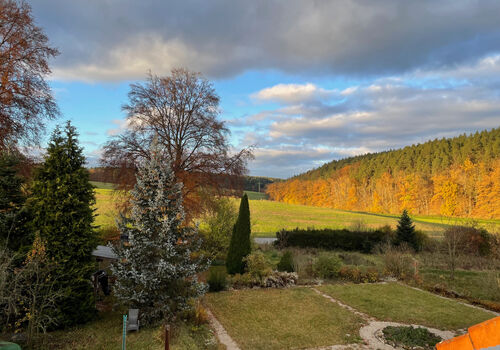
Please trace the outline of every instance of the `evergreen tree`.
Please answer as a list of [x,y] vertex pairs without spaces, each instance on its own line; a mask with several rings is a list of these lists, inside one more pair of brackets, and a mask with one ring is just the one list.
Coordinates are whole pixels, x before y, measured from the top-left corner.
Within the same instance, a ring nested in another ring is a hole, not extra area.
[[243,273],[245,269],[245,264],[243,259],[251,253],[251,246],[250,237],[251,233],[250,222],[250,213],[247,193],[244,194],[241,200],[238,217],[234,226],[226,262],[227,272],[230,274]]
[[14,153],[2,152],[0,155],[0,244],[6,244],[9,249],[13,251],[18,251],[22,250],[24,254],[28,249],[31,243],[31,233],[28,226],[29,216],[28,211],[25,206],[26,197],[22,190],[24,179],[18,175],[18,166],[20,162],[20,155]]
[[402,214],[398,222],[396,233],[396,237],[395,242],[397,246],[403,243],[407,243],[411,247],[416,250],[419,250],[417,236],[414,225],[406,209],[402,213]]
[[176,183],[176,178],[170,164],[162,164],[160,153],[154,146],[152,156],[138,170],[135,187],[131,192],[131,218],[122,217],[119,227],[122,235],[128,236],[128,242],[122,246],[112,247],[120,258],[112,265],[112,270],[117,279],[114,289],[115,295],[128,306],[140,309],[140,317],[145,324],[155,323],[162,320],[166,322],[173,320],[178,312],[189,308],[189,300],[200,296],[205,292],[206,286],[197,280],[197,273],[207,268],[206,260],[196,253],[202,244],[197,230],[184,225],[184,211],[182,203],[182,183]]
[[58,288],[63,297],[58,304],[59,308],[55,316],[59,326],[67,326],[88,321],[95,315],[95,304],[93,290],[90,280],[92,274],[96,268],[91,255],[92,251],[97,246],[97,236],[93,226],[94,215],[92,207],[95,202],[94,190],[89,181],[89,172],[84,166],[86,160],[78,143],[76,129],[68,122],[63,133],[58,126],[52,135],[43,164],[36,170],[29,203],[34,217],[33,222],[35,234],[39,236],[45,247],[47,258],[51,259],[56,265],[54,273],[58,283]]

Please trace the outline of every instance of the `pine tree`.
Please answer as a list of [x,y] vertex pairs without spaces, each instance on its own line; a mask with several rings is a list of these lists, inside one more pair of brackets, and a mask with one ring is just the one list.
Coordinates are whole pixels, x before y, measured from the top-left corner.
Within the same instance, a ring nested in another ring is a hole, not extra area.
[[31,234],[28,223],[29,219],[29,213],[25,206],[26,197],[22,190],[24,179],[18,175],[18,166],[20,162],[20,155],[14,153],[2,152],[0,155],[0,244],[6,244],[9,249],[13,251],[18,251],[22,250],[22,254],[26,252],[31,244]]
[[402,214],[398,222],[396,233],[396,240],[395,242],[397,246],[403,243],[407,243],[408,245],[418,251],[418,244],[417,237],[414,225],[406,209],[402,213]]
[[243,273],[245,269],[244,258],[250,254],[251,250],[250,233],[251,235],[250,220],[250,213],[247,193],[244,194],[240,203],[239,214],[236,222],[233,228],[233,232],[226,261],[227,272],[230,274]]
[[36,170],[29,204],[33,214],[33,225],[35,229],[35,235],[40,238],[45,247],[47,257],[56,264],[54,273],[57,280],[59,290],[64,296],[58,304],[59,308],[55,316],[59,327],[67,326],[88,321],[95,315],[95,305],[93,288],[90,282],[90,278],[96,267],[91,254],[97,243],[97,236],[93,226],[94,215],[92,207],[95,202],[94,190],[89,181],[89,172],[84,166],[86,160],[78,143],[76,130],[68,121],[63,133],[58,126],[51,138],[43,164]]
[[118,261],[112,265],[112,270],[117,279],[114,289],[115,295],[128,306],[140,309],[140,316],[143,323],[150,324],[160,321],[169,322],[173,320],[178,312],[189,308],[189,300],[200,296],[206,291],[206,285],[197,281],[197,273],[207,268],[207,261],[197,254],[201,243],[197,229],[185,226],[181,183],[176,183],[176,179],[170,165],[162,163],[159,150],[154,145],[151,158],[138,169],[135,188],[131,192],[131,202],[132,206],[130,218],[122,217],[119,228],[122,235],[128,236],[128,243],[113,248],[119,257]]

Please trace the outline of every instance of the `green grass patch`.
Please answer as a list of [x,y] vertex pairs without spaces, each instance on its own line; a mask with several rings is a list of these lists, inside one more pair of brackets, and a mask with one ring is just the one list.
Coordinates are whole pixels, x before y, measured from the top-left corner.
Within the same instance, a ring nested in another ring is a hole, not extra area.
[[404,349],[414,349],[415,347],[419,347],[419,349],[429,350],[433,350],[435,345],[440,342],[442,338],[432,333],[425,328],[403,327],[389,326],[383,329],[383,333],[386,340],[388,340],[391,345],[396,346],[403,346]]
[[116,184],[112,183],[103,182],[95,181],[90,181],[91,184],[98,189],[111,189],[111,190],[115,189]]
[[[282,229],[291,229],[298,228],[305,229],[311,227],[319,229],[324,228],[339,229],[357,227],[362,227],[374,229],[385,225],[389,225],[396,229],[397,223],[399,218],[395,215],[386,215],[356,212],[301,205],[290,204],[266,200],[251,200],[249,203],[250,207],[252,227],[252,233],[259,236],[275,237],[276,232]],[[431,223],[420,221],[415,217],[416,228],[434,237],[441,237],[443,232],[447,225],[440,223]]]
[[[122,342],[122,314],[115,312],[110,312],[101,315],[100,319],[85,325],[62,331],[48,332],[46,349],[63,350],[85,350],[83,349],[101,350],[120,349]],[[171,349],[176,350],[189,350],[220,349],[215,337],[207,326],[203,326],[197,327],[188,325],[184,323],[179,323],[172,329]],[[142,328],[137,332],[131,332],[127,334],[127,350],[159,350],[164,349],[163,332],[161,327]]]
[[391,321],[428,326],[440,329],[448,329],[453,330],[467,327],[494,317],[492,313],[472,308],[452,300],[444,299],[426,292],[413,289],[397,283],[389,283],[385,284],[359,284],[337,285],[325,285],[318,288],[323,292],[363,312],[383,321]]
[[500,302],[500,286],[497,279],[500,275],[498,271],[474,271],[456,270],[454,280],[450,278],[451,272],[447,270],[435,269],[421,269],[419,273],[422,279],[424,285],[429,287],[438,286],[457,293],[461,296],[482,300]]
[[268,195],[266,193],[251,191],[244,191],[244,193],[246,193],[250,201],[251,200],[266,200],[268,199]]
[[245,290],[229,292],[212,293],[205,295],[205,302],[232,337],[242,349],[291,349],[310,348],[329,345],[353,343],[360,341],[359,336],[359,329],[361,325],[361,319],[352,313],[327,300],[310,289],[306,288],[295,288],[291,289],[273,289]]

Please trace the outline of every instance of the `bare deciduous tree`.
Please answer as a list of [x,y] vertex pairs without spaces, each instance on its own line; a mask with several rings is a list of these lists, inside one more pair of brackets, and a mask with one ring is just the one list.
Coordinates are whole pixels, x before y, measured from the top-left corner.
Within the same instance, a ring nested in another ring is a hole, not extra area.
[[36,142],[44,128],[44,122],[57,116],[59,111],[45,78],[51,71],[48,65],[48,60],[58,54],[57,50],[49,46],[48,39],[41,29],[35,25],[30,6],[23,1],[5,0],[0,0],[0,150],[17,145],[20,140]]
[[188,212],[199,204],[197,190],[201,187],[221,188],[221,182],[233,178],[240,178],[246,171],[246,163],[252,153],[248,148],[231,155],[230,146],[227,139],[229,132],[223,121],[218,120],[219,112],[219,98],[214,89],[213,85],[200,74],[183,69],[172,69],[170,76],[160,77],[152,74],[148,75],[145,83],[132,84],[128,96],[130,101],[122,107],[127,113],[127,130],[121,134],[116,136],[106,144],[103,159],[104,165],[123,168],[121,182],[130,185],[130,169],[135,169],[137,164],[149,157],[149,146],[155,137],[164,152],[164,157],[171,161],[173,170],[177,178],[184,183],[184,194]]

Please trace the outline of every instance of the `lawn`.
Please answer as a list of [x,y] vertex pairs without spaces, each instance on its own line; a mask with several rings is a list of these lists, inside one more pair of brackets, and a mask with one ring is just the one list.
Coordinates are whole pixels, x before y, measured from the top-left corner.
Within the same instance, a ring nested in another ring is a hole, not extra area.
[[[387,224],[396,229],[398,219],[397,215],[354,212],[333,209],[283,203],[263,199],[265,194],[248,191],[252,226],[252,231],[255,236],[268,237],[275,237],[276,232],[282,229],[305,228],[311,227],[320,228],[347,228],[356,227],[377,228]],[[117,212],[114,203],[114,190],[107,188],[96,188],[97,225],[101,225],[102,229],[106,229],[110,227],[115,227],[115,219]],[[465,219],[448,219],[436,217],[413,216],[416,228],[434,237],[441,237],[444,230],[448,225],[463,224]],[[478,223],[486,227],[492,227],[494,231],[500,227],[500,220],[479,220]],[[235,206],[239,204],[239,200],[234,199]]]
[[440,286],[445,288],[448,290],[456,292],[460,295],[486,301],[491,301],[500,302],[500,286],[497,279],[500,278],[500,275],[498,271],[469,271],[459,270],[455,271],[455,277],[452,281],[450,278],[450,272],[446,270],[436,269],[421,269],[419,272],[424,284],[428,286]]
[[[386,225],[390,225],[395,228],[398,220],[397,216],[355,212],[310,206],[289,204],[285,203],[266,200],[250,200],[250,206],[252,226],[252,232],[258,236],[263,236],[274,237],[277,231],[284,228],[286,229],[315,227],[316,228],[348,228],[360,225],[369,228],[376,228]],[[419,217],[415,217],[416,228],[423,231],[432,236],[440,237],[446,226],[444,223],[429,223],[420,221]]]
[[[47,337],[48,342],[46,348],[57,350],[82,350],[86,349],[99,350],[105,350],[120,349],[122,342],[122,315],[115,312],[108,312],[101,315],[100,319],[85,325],[68,330],[51,332]],[[181,324],[173,329],[171,340],[171,349],[176,350],[188,350],[223,349],[217,342],[216,338],[207,326],[195,327],[184,324]],[[163,332],[160,326],[153,328],[141,328],[139,332],[132,332],[127,335],[127,350],[164,350]]]
[[331,345],[354,343],[360,341],[359,330],[362,321],[359,317],[322,297],[309,288],[294,288],[292,289],[274,289],[246,290],[216,293],[211,293],[205,296],[205,302],[230,335],[242,349],[286,349],[309,348]]
[[364,284],[326,285],[319,287],[321,291],[355,308],[380,320],[407,323],[411,323],[433,327],[440,329],[455,330],[465,328],[494,317],[494,314],[485,311],[472,308],[452,300],[444,299],[426,292],[417,290],[397,283],[389,283],[385,284]]

